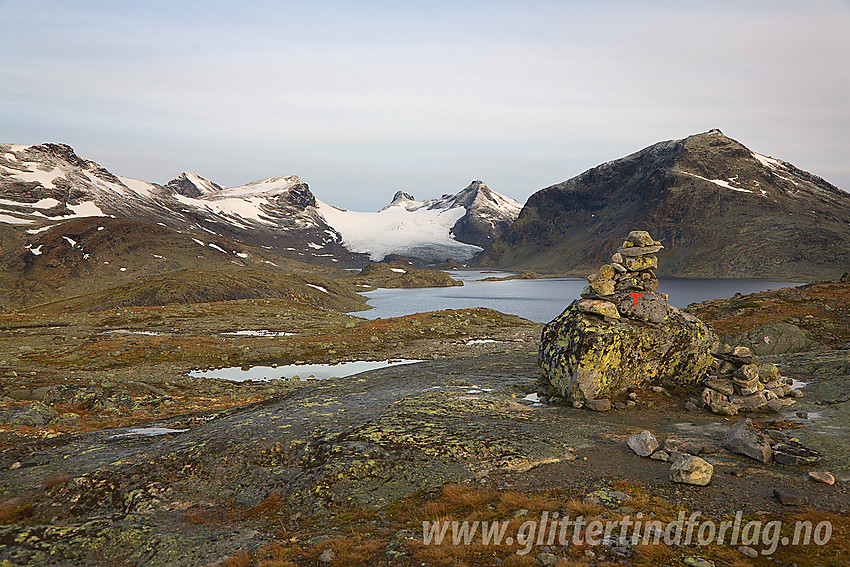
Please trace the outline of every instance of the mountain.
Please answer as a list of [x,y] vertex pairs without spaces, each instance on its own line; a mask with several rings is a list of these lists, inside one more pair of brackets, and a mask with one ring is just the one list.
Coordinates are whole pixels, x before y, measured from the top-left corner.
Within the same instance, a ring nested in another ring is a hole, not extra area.
[[497,237],[519,215],[520,204],[489,189],[482,181],[475,181],[457,194],[421,202],[400,191],[391,204],[377,213],[352,212],[318,201],[305,183],[295,175],[270,178],[235,187],[225,187],[189,171],[162,185],[114,175],[95,162],[78,157],[71,147],[61,144],[24,145],[0,144],[0,223],[25,227],[30,235],[63,221],[88,217],[114,217],[158,225],[173,230],[204,234],[265,248],[297,260],[327,265],[360,265],[392,255],[404,256],[435,264],[449,259],[467,260]]
[[586,274],[608,259],[630,230],[647,230],[662,241],[666,250],[660,254],[660,275],[690,277],[767,277],[798,281],[838,277],[850,267],[850,195],[822,179],[781,160],[755,153],[716,129],[682,139],[658,143],[626,157],[597,166],[569,180],[538,191],[530,197],[515,223],[476,259],[480,264],[507,269]]
[[521,208],[521,203],[492,191],[479,179],[455,195],[444,195],[438,199],[418,201],[412,196],[401,191],[397,192],[390,204],[375,213],[353,212],[321,203],[318,210],[326,220],[342,237],[342,243],[349,251],[369,254],[372,261],[379,261],[391,255],[414,257],[428,263],[436,263],[448,260],[468,260],[502,233],[516,218]]

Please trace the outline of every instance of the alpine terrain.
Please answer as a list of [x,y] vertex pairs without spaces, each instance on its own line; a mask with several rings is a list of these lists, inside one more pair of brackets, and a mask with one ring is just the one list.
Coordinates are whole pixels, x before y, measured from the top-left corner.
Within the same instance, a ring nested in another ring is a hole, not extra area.
[[[519,215],[520,203],[491,191],[482,181],[475,181],[457,194],[420,202],[400,191],[389,206],[376,213],[361,213],[345,210],[317,200],[306,183],[294,175],[264,179],[229,189],[188,171],[162,185],[114,175],[93,161],[82,159],[69,146],[60,144],[24,145],[0,144],[0,223],[26,228],[31,236],[64,221],[86,217],[110,217],[154,224],[170,230],[190,231],[266,248],[286,257],[326,265],[362,265],[392,254],[431,263],[470,258],[499,235]],[[28,249],[37,249],[39,242],[27,242]]]
[[564,182],[540,190],[530,197],[516,222],[478,258],[483,265],[508,269],[583,274],[595,271],[595,266],[608,259],[631,229],[649,230],[667,249],[660,254],[661,275],[700,277],[775,277],[795,281],[839,277],[850,265],[850,195],[820,178],[783,161],[755,153],[716,129],[686,138],[658,143],[631,155],[598,166]]

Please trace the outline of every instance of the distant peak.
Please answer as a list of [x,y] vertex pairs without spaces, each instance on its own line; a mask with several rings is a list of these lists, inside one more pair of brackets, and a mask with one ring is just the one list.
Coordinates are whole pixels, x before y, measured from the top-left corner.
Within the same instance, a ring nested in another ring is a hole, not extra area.
[[471,182],[468,186],[461,191],[461,193],[467,192],[480,191],[490,191],[489,187],[480,179],[476,179]]
[[222,190],[221,186],[192,172],[183,172],[176,178],[165,185],[179,194],[189,197],[194,198],[207,194]]
[[415,201],[415,198],[411,195],[403,191],[399,190],[395,194],[390,204],[398,203],[397,202],[406,200],[411,201]]

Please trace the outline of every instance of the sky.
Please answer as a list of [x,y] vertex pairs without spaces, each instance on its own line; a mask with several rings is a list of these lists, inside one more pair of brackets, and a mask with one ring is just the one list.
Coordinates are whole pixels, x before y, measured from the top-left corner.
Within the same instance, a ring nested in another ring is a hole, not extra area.
[[0,69],[0,143],[62,142],[116,174],[162,184],[188,170],[228,187],[272,176],[299,175],[320,200],[355,210],[376,210],[387,203],[401,189],[423,200],[458,191],[475,179],[483,179],[492,189],[524,202],[533,192],[655,143],[717,128],[757,152],[788,161],[850,191],[850,0],[621,1],[327,1],[291,2],[0,0],[0,33],[4,53]]

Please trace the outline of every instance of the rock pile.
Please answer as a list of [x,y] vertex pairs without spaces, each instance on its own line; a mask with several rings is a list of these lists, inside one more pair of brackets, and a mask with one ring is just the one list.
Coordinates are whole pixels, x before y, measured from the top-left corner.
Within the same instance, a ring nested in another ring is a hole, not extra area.
[[545,380],[566,400],[592,408],[602,407],[610,409],[610,404],[594,403],[630,387],[644,387],[662,382],[685,383],[700,380],[712,362],[710,351],[719,344],[716,335],[700,320],[669,305],[666,294],[657,293],[659,283],[655,273],[658,266],[657,253],[664,248],[645,231],[632,231],[613,256],[610,264],[605,264],[594,274],[588,277],[588,285],[583,292],[560,316],[544,327],[539,352],[539,360]]
[[702,395],[703,404],[716,414],[731,416],[737,415],[739,411],[778,411],[783,407],[793,405],[796,397],[800,395],[800,391],[792,391],[790,379],[783,379],[779,374],[778,368],[773,364],[760,365],[758,357],[747,347],[722,345],[713,355],[719,362],[707,378]]

